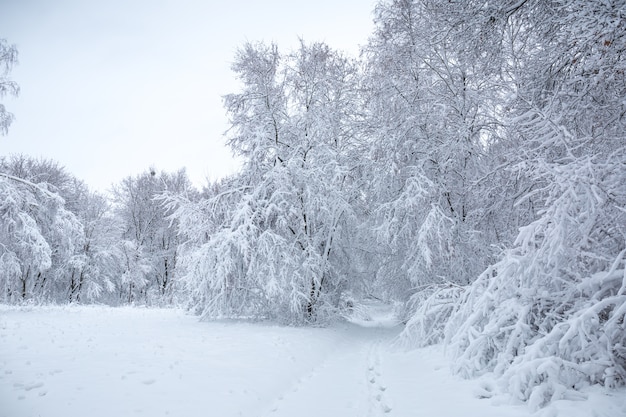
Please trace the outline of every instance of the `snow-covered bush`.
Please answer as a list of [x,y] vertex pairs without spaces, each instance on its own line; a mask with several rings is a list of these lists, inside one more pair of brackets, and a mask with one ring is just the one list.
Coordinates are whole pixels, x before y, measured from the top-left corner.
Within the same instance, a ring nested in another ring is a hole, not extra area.
[[570,164],[556,166],[546,209],[538,219],[520,231],[516,248],[508,252],[503,259],[485,272],[472,285],[448,323],[446,337],[454,356],[454,370],[470,378],[491,371],[501,377],[506,390],[535,407],[565,396],[584,385],[597,383],[611,387],[626,384],[626,276],[625,272],[626,234],[626,179],[623,168],[626,164],[626,155],[623,149],[603,161],[592,158],[578,159]]
[[548,333],[539,335],[533,343],[525,348],[519,357],[515,358],[508,369],[504,372],[503,379],[507,385],[506,389],[522,400],[528,400],[530,406],[535,409],[551,401],[566,398],[581,398],[581,394],[575,391],[589,384],[599,383],[611,389],[626,384],[626,332],[624,326],[626,318],[626,275],[624,269],[598,273],[577,285],[569,301],[572,307],[564,311],[563,317]]
[[467,288],[449,283],[448,284],[432,285],[426,287],[415,293],[411,298],[405,309],[406,325],[398,339],[398,344],[407,347],[422,347],[443,342],[445,335],[445,328],[451,316],[459,307],[461,299]]

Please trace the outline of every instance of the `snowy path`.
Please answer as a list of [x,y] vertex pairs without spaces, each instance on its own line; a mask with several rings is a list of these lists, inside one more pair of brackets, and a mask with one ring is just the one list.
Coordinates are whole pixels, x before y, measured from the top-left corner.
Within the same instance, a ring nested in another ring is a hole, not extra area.
[[[373,321],[340,324],[327,328],[290,328],[271,325],[230,322],[201,323],[179,311],[123,308],[88,307],[16,309],[0,306],[0,417],[123,417],[127,416],[278,417],[387,417],[456,417],[460,416],[515,417],[532,415],[524,406],[497,405],[497,399],[479,399],[482,390],[480,382],[463,380],[450,375],[442,352],[436,347],[407,353],[393,349],[390,343],[399,331],[383,310],[375,312]],[[585,403],[563,403],[540,413],[546,416],[581,417],[585,416],[612,417],[626,415],[626,402],[595,395]]]
[[[292,386],[280,393],[263,416],[299,416],[304,417],[341,415],[347,417],[353,416],[368,417],[380,416],[390,412],[392,408],[385,394],[386,387],[380,364],[380,346],[383,340],[388,340],[394,332],[368,331],[381,338],[373,342],[364,334],[362,338],[356,337],[352,343],[339,346],[323,362],[308,373],[299,377]],[[359,336],[360,332],[350,329]]]

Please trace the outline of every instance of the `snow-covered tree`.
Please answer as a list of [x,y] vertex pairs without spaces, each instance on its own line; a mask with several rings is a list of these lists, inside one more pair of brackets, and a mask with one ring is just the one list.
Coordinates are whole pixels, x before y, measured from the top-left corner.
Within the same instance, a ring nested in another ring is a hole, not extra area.
[[[31,300],[46,302],[78,302],[102,300],[104,295],[113,290],[113,280],[119,259],[119,243],[121,232],[116,226],[117,222],[110,217],[109,206],[105,198],[90,191],[85,184],[68,173],[54,161],[37,159],[19,155],[0,159],[0,172],[3,176],[3,193],[7,196],[3,200],[3,261],[6,266],[6,274],[7,292],[12,294],[5,301],[16,302]],[[15,291],[16,286],[22,290]]]
[[0,274],[2,282],[3,301],[14,302],[24,300],[31,296],[35,277],[39,276],[50,268],[52,251],[37,224],[36,215],[33,211],[38,211],[40,206],[34,193],[38,191],[44,194],[43,190],[39,190],[35,184],[32,191],[28,189],[29,184],[22,184],[12,177],[0,175],[0,213],[1,217],[0,250]]
[[58,288],[63,288],[66,277],[66,267],[74,258],[81,243],[82,233],[82,225],[73,213],[67,210],[63,199],[54,191],[54,187],[45,182],[37,183],[32,182],[33,177],[25,178],[13,175],[11,162],[3,158],[0,162],[0,191],[2,195],[2,203],[0,211],[0,226],[2,230],[0,245],[1,278],[3,286],[3,298],[9,302],[19,302],[28,300],[45,301],[56,301],[62,298]]
[[120,276],[121,281],[118,290],[121,302],[171,303],[173,299],[175,275],[179,244],[177,222],[168,219],[163,202],[159,197],[164,193],[179,194],[195,193],[184,169],[174,173],[158,172],[153,168],[135,177],[128,177],[114,188],[114,195],[116,217],[122,226],[120,253],[122,257]]
[[516,396],[536,407],[571,394],[571,390],[592,382],[612,386],[626,384],[626,337],[620,323],[624,323],[626,308],[626,280],[624,258],[626,243],[626,168],[625,104],[623,98],[626,94],[626,21],[623,2],[579,1],[553,1],[549,2],[524,2],[508,19],[519,24],[518,37],[511,45],[510,75],[518,87],[510,104],[509,134],[521,151],[517,164],[512,168],[528,175],[536,186],[519,200],[533,198],[538,209],[536,219],[521,229],[514,247],[472,286],[461,309],[453,316],[449,336],[457,355],[456,368],[470,376],[490,369],[504,376],[508,389]]
[[195,307],[208,316],[227,315],[269,317],[291,322],[314,321],[332,312],[349,277],[341,247],[355,226],[352,201],[360,197],[354,176],[358,166],[352,157],[360,143],[353,124],[357,116],[358,69],[353,62],[321,43],[308,44],[301,42],[300,49],[282,56],[275,45],[248,44],[239,50],[233,68],[243,85],[242,92],[226,96],[225,102],[231,121],[229,143],[234,152],[246,159],[241,174],[222,185],[223,189],[207,200],[180,210],[176,216],[184,224],[189,224],[189,216],[210,212],[212,221],[200,224],[203,234],[193,230],[186,232],[201,238],[198,247],[188,252],[183,263]]
[[[453,7],[440,3],[436,9],[452,38],[457,31],[456,49],[475,52],[476,66],[494,78],[499,91],[496,97],[497,139],[485,141],[492,165],[476,182],[501,195],[498,205],[510,219],[493,217],[495,207],[481,207],[498,228],[494,232],[511,236],[511,226],[521,225],[516,241],[509,243],[509,236],[495,242],[508,246],[499,261],[488,267],[469,288],[439,289],[422,298],[417,313],[409,323],[407,333],[431,343],[445,338],[455,358],[454,369],[469,377],[492,371],[501,378],[503,388],[536,408],[552,400],[578,395],[572,391],[592,382],[611,386],[624,385],[626,341],[623,333],[625,276],[624,270],[626,182],[624,120],[626,22],[623,2],[577,1],[518,1],[491,3],[467,2]],[[483,226],[475,230],[487,233],[491,228]]]
[[461,43],[459,33],[470,29],[475,22],[448,22],[449,12],[457,4],[443,5],[435,1],[396,0],[381,2],[376,9],[376,30],[366,49],[368,112],[368,136],[371,142],[370,154],[372,162],[370,199],[380,247],[378,279],[394,296],[405,297],[435,285],[452,283],[464,285],[470,282],[494,259],[496,239],[493,233],[484,233],[483,226],[494,223],[485,217],[484,200],[479,180],[490,171],[488,148],[499,136],[498,110],[499,85],[497,78],[485,71],[479,59]]
[[69,280],[68,297],[70,302],[108,301],[108,295],[114,291],[120,262],[122,262],[122,254],[120,250],[121,224],[113,215],[108,201],[104,196],[84,190],[85,194],[81,198],[82,203],[76,213],[83,226],[83,245],[78,255],[74,257],[69,265],[71,274]]
[[[16,96],[19,92],[19,88],[17,84],[9,78],[9,74],[12,68],[17,62],[18,53],[15,45],[11,45],[4,39],[0,38],[0,98],[10,95]],[[7,111],[4,105],[0,102],[0,134],[5,135],[14,118],[13,114]]]

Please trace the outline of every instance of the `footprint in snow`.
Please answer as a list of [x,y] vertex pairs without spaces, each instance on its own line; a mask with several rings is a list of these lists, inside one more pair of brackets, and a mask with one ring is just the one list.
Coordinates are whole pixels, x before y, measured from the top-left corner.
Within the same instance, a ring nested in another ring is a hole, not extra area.
[[154,378],[150,379],[147,379],[142,381],[143,384],[146,385],[151,385],[155,383],[156,381],[156,379],[152,379]]
[[23,386],[24,390],[29,391],[33,389],[39,388],[43,386],[44,384],[43,382],[39,381],[34,381],[36,382],[32,382]]

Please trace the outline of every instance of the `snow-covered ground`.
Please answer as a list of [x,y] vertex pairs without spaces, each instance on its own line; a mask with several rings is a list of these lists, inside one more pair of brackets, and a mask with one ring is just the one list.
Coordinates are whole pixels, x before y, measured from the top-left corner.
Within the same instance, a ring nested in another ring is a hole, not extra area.
[[[400,330],[393,322],[388,310],[375,305],[369,310],[372,320],[356,320],[323,328],[295,328],[227,321],[204,323],[177,310],[93,307],[57,307],[13,308],[0,306],[0,417],[143,416],[225,417],[232,416],[260,417],[273,416],[305,417],[448,416],[514,417],[531,415],[526,406],[506,404],[502,397],[480,398],[490,395],[488,381],[466,381],[450,375],[443,352],[438,347],[406,352],[394,348],[391,343]],[[617,417],[626,414],[626,397],[610,396],[591,392],[586,402],[558,402],[538,414],[552,417],[595,416]]]

